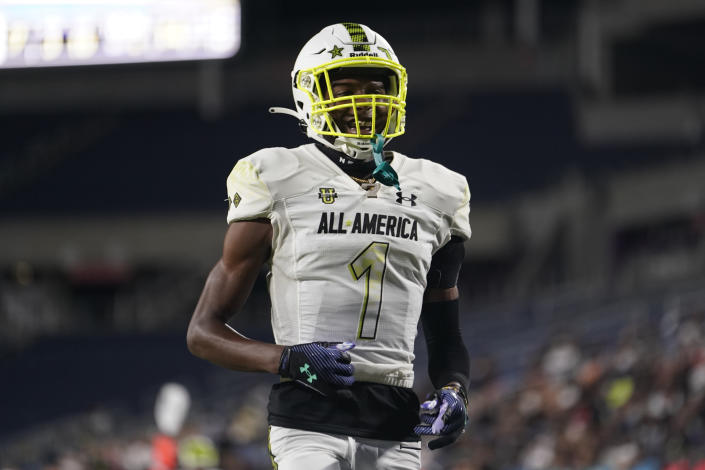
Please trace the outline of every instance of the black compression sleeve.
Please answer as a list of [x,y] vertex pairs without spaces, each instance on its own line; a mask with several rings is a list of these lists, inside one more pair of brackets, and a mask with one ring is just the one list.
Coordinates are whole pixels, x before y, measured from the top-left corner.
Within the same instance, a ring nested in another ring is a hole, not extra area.
[[456,236],[452,236],[449,242],[441,248],[433,255],[430,268],[427,274],[427,288],[439,288],[444,289],[456,286],[461,266],[465,256],[464,244],[462,239]]
[[456,300],[427,303],[423,305],[421,320],[428,350],[428,371],[431,381],[435,388],[439,388],[455,380],[467,388],[469,383],[469,356],[462,338],[459,321],[459,304],[457,298]]

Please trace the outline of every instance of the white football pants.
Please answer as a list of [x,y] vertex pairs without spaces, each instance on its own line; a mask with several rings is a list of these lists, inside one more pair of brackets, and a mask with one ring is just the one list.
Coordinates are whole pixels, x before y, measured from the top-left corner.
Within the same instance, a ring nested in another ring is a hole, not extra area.
[[278,470],[414,470],[420,468],[420,441],[405,442],[381,440],[353,437],[337,434],[331,434],[287,428],[276,426],[270,426],[269,441],[269,448],[274,468]]

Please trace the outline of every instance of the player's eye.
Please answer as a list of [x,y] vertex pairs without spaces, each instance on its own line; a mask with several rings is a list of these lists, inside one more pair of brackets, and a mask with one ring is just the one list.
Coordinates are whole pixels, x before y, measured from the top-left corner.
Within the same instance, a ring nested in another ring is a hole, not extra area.
[[333,90],[333,96],[336,97],[348,96],[352,93],[350,89],[346,87],[334,87]]

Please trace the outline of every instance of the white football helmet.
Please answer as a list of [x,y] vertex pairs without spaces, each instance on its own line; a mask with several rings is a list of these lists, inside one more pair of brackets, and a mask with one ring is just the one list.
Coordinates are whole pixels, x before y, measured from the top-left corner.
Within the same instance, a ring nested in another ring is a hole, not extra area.
[[[405,104],[407,89],[407,74],[390,45],[383,37],[368,27],[357,23],[339,23],[324,28],[305,44],[298,56],[291,74],[295,111],[271,107],[271,112],[285,112],[299,118],[310,138],[357,158],[363,158],[371,154],[371,144],[376,128],[386,141],[405,133]],[[386,94],[362,94],[334,97],[331,85],[331,75],[349,68],[377,69],[369,71],[383,74],[386,87]],[[356,132],[341,130],[329,112],[351,107],[354,115]],[[362,126],[357,111],[367,106],[371,107],[371,123],[367,122]],[[378,119],[385,119],[377,109],[387,107],[384,129],[380,133]]]

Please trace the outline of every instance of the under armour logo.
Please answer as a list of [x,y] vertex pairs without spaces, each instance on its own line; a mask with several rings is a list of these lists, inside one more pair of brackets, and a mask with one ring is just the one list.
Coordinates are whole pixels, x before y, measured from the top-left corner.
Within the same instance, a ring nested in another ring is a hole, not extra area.
[[312,374],[310,370],[309,369],[310,367],[308,363],[305,363],[304,366],[299,368],[301,373],[304,373],[309,377],[306,379],[308,383],[313,383],[314,380],[318,380],[316,374]]
[[405,201],[409,202],[411,207],[416,205],[415,199],[416,201],[417,197],[417,196],[413,194],[412,193],[410,197],[403,196],[402,192],[401,191],[396,193],[397,196],[396,203],[403,205]]

